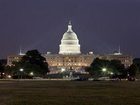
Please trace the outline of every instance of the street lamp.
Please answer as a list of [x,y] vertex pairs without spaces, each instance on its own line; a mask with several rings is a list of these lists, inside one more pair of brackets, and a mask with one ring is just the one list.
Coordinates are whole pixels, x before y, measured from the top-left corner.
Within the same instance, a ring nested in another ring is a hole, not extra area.
[[111,72],[109,73],[112,75],[115,73]]
[[106,68],[102,68],[102,71],[105,72],[108,70]]
[[23,72],[25,70],[22,68],[20,68],[20,71]]
[[65,68],[61,68],[61,72],[64,72],[65,70]]
[[107,69],[106,68],[102,68],[102,69],[103,74],[102,72],[103,76],[105,76]]
[[35,74],[32,72],[30,72],[30,75],[33,76]]
[[[19,71],[22,72],[25,70],[22,68],[20,68]],[[22,73],[21,75],[21,80],[22,78]]]
[[10,75],[6,76],[10,79],[12,76]]

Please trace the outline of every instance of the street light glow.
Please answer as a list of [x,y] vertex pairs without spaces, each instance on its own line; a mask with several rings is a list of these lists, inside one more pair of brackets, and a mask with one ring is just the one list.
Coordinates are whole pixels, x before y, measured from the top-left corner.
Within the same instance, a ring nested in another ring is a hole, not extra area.
[[115,73],[111,72],[109,73],[112,75]]
[[9,78],[11,78],[11,75],[6,76]]
[[102,71],[105,72],[108,70],[106,68],[102,68]]
[[32,72],[30,72],[30,75],[33,76],[35,74]]
[[25,70],[22,68],[20,68],[21,73],[23,71]]
[[62,67],[61,72],[64,72],[66,70],[63,68]]

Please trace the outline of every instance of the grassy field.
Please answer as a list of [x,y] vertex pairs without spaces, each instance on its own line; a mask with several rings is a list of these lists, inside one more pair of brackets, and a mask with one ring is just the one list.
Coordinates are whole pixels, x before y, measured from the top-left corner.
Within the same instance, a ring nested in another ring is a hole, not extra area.
[[94,81],[0,81],[0,105],[140,105],[140,82],[129,82],[125,81],[121,82],[117,81],[116,82],[112,82],[98,81],[100,82]]

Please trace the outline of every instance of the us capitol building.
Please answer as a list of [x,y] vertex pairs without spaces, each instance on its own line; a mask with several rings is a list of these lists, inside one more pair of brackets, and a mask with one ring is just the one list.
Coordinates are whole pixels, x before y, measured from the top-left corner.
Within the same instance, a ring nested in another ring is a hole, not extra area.
[[[102,59],[111,60],[119,60],[126,66],[124,67],[129,67],[132,63],[133,58],[132,57],[128,55],[124,55],[119,52],[111,54],[101,55],[96,55],[92,53],[94,52],[90,52],[86,54],[81,53],[80,46],[78,38],[76,34],[72,29],[72,27],[71,22],[69,22],[67,31],[63,34],[63,36],[61,40],[61,44],[59,46],[59,53],[57,54],[52,54],[51,52],[47,52],[47,54],[42,54],[46,59],[47,63],[48,62],[51,73],[55,73],[66,70],[73,70],[77,72],[83,72],[85,67],[89,67],[91,63],[92,63],[94,59],[98,57],[98,58]],[[8,56],[7,61],[7,65],[11,66],[13,61],[19,61],[23,55],[23,54],[20,53],[19,55],[14,55]]]
[[52,54],[49,52],[46,54],[44,56],[49,65],[51,70],[49,71],[62,70],[71,70],[80,71],[84,69],[86,67],[90,66],[90,65],[92,62],[94,58],[94,56],[92,52],[91,52],[88,54],[82,54],[80,50],[80,46],[78,38],[76,34],[72,29],[72,27],[71,22],[69,22],[67,31],[64,34],[62,38],[61,43],[59,46],[59,54]]

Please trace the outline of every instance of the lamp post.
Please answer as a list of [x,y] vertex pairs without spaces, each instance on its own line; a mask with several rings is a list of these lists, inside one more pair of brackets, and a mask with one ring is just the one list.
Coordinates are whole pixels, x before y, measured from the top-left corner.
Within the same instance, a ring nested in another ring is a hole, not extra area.
[[32,72],[30,72],[30,75],[33,76],[35,74]]
[[21,80],[22,78],[22,73],[24,70],[25,69],[21,68],[19,70],[21,73],[20,72],[21,76]]
[[7,79],[11,79],[12,76],[10,75],[6,76],[9,78]]
[[108,70],[106,68],[102,68],[102,71],[105,72]]
[[111,72],[109,73],[112,75],[115,73]]
[[103,75],[104,77],[107,70],[106,68],[102,68]]
[[61,72],[64,72],[65,70],[65,68],[61,68]]

